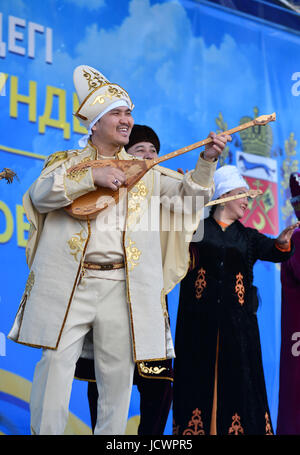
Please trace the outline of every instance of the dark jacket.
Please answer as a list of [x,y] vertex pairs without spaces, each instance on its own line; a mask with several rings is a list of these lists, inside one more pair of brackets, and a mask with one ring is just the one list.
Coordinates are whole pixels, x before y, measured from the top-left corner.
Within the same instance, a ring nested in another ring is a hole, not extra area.
[[181,284],[180,297],[176,328],[174,376],[174,407],[173,411],[175,434],[209,434],[210,428],[213,398],[216,361],[216,355],[218,351],[217,374],[217,434],[268,434],[273,433],[268,405],[263,371],[259,333],[256,314],[258,302],[253,296],[252,287],[253,266],[257,259],[274,262],[280,262],[289,258],[293,252],[283,253],[276,248],[274,240],[253,229],[244,227],[239,221],[234,222],[224,232],[214,218],[210,217],[205,220],[203,241],[191,244],[191,269]]

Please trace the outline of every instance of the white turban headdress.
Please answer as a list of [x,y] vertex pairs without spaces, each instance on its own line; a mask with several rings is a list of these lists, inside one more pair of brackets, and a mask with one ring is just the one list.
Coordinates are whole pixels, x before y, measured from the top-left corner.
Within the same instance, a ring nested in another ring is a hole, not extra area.
[[214,175],[214,179],[215,191],[212,200],[218,199],[221,196],[228,192],[241,187],[245,187],[249,190],[249,185],[239,172],[237,167],[233,165],[224,165],[216,170]]
[[86,144],[91,133],[91,129],[100,118],[115,107],[126,106],[131,110],[135,107],[134,106],[128,94],[123,88],[116,84],[109,82],[105,76],[97,70],[91,67],[85,65],[81,65],[75,68],[73,76],[74,83],[80,105],[77,111],[74,115],[78,118],[82,125],[87,128],[88,134],[82,137],[79,141],[80,146],[84,147]]

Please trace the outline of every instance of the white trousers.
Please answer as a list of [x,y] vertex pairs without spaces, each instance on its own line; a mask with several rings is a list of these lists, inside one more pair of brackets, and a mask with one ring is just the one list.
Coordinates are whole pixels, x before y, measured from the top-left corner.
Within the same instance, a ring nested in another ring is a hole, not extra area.
[[125,434],[132,387],[134,368],[134,363],[132,353],[131,332],[128,307],[126,300],[125,281],[105,280],[89,276],[83,277],[77,288],[71,305],[57,350],[44,349],[41,360],[37,363],[34,375],[30,402],[32,434],[55,435],[63,434],[67,423],[69,412],[69,404],[76,363],[81,353],[85,335],[93,327],[93,334],[95,372],[99,395],[98,404],[98,417],[94,434],[109,435]]

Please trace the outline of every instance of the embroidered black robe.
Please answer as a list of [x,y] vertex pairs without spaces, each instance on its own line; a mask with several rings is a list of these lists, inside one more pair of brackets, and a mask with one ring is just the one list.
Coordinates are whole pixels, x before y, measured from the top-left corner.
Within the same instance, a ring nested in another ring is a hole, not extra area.
[[224,231],[211,216],[204,221],[204,236],[201,242],[191,243],[191,269],[181,283],[175,342],[174,387],[173,417],[174,421],[174,434],[210,434],[216,365],[217,367],[217,411],[216,422],[217,434],[273,434],[268,405],[262,361],[259,331],[256,314],[257,306],[253,302],[250,291],[252,279],[253,265],[258,259],[273,262],[281,262],[289,258],[292,253],[280,252],[275,245],[275,240],[268,237],[251,228],[246,228],[238,221],[234,222]]

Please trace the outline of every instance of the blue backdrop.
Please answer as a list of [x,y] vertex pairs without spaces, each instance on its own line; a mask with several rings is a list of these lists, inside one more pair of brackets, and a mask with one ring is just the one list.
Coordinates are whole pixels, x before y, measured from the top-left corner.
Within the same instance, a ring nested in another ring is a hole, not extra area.
[[[277,113],[277,121],[261,129],[253,129],[244,134],[236,134],[224,153],[221,163],[237,164],[252,186],[264,188],[266,196],[250,207],[245,222],[273,236],[294,219],[289,200],[288,179],[290,172],[298,169],[299,149],[300,58],[299,53],[300,35],[294,30],[245,13],[227,9],[207,1],[171,0],[46,0],[36,8],[36,0],[0,0],[0,171],[5,167],[12,168],[19,177],[10,185],[0,180],[0,243],[1,247],[0,302],[0,434],[30,434],[28,401],[35,364],[40,359],[41,351],[14,343],[6,338],[14,319],[28,274],[25,258],[25,247],[29,227],[22,208],[22,195],[41,171],[45,157],[56,151],[78,147],[78,140],[84,131],[72,115],[77,105],[72,79],[73,69],[80,64],[92,65],[128,91],[135,105],[133,115],[136,123],[148,124],[156,130],[161,140],[161,155],[206,138],[209,131],[221,131],[261,114]],[[255,269],[255,283],[259,286],[263,303],[258,311],[267,388],[274,427],[277,417],[280,340],[280,267],[260,262]],[[85,382],[74,381],[70,407],[71,414],[67,432],[73,434],[86,434],[91,432]],[[196,150],[164,163],[171,168],[193,169],[200,151]],[[127,433],[135,434],[139,412],[139,396],[134,388],[130,410]],[[178,298],[178,285],[169,297],[171,324],[174,335]],[[171,435],[171,413],[165,432]]]

